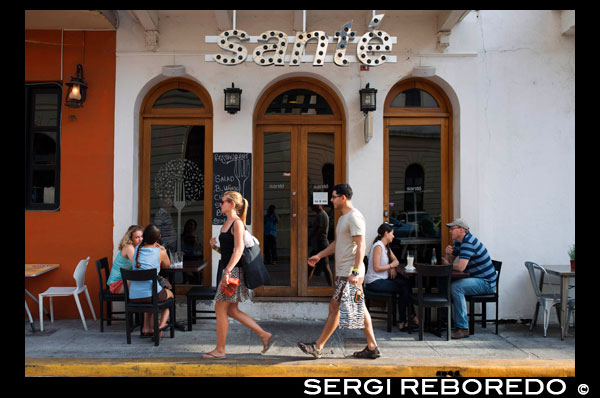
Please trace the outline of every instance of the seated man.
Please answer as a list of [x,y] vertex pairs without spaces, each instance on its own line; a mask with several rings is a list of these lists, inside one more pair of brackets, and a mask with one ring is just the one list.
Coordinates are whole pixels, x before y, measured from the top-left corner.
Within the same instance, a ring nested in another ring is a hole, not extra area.
[[442,259],[442,264],[453,264],[453,269],[469,273],[471,277],[454,280],[451,285],[451,291],[455,318],[456,330],[452,335],[453,339],[469,337],[469,331],[465,295],[493,294],[496,286],[496,272],[487,250],[483,244],[469,232],[469,226],[464,220],[459,218],[446,225],[450,230],[451,237],[454,242],[454,246],[448,245],[445,250],[446,254]]

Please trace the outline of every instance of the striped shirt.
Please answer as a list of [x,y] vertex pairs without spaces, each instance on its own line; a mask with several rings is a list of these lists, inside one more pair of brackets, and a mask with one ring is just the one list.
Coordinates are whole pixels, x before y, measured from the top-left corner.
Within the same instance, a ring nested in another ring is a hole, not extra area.
[[469,260],[468,261],[465,272],[469,273],[471,277],[474,277],[486,279],[489,283],[491,288],[495,290],[496,284],[496,271],[487,250],[483,244],[469,232],[467,232],[462,242],[455,241],[454,244],[453,256]]

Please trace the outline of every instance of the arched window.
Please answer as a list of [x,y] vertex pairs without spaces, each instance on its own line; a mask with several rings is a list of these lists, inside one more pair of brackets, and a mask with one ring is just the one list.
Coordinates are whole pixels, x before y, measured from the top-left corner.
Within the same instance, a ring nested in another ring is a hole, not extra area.
[[308,115],[328,115],[333,114],[331,108],[325,99],[321,96],[313,91],[305,89],[293,89],[285,92],[276,97],[270,104],[265,112],[268,114],[285,114]]
[[173,89],[161,94],[159,98],[153,103],[153,108],[157,109],[162,108],[203,108],[204,105],[198,96],[192,92],[184,89]]
[[407,89],[398,94],[392,101],[390,106],[395,108],[421,107],[426,108],[439,108],[439,105],[433,96],[424,90],[418,89]]

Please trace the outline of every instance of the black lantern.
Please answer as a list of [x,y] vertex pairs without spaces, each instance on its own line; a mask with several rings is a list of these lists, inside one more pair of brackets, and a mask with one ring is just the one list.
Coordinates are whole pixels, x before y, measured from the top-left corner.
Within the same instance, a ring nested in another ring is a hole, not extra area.
[[377,89],[370,88],[370,83],[368,83],[364,89],[359,90],[360,96],[360,108],[365,114],[372,111],[376,111],[376,97]]
[[224,109],[231,114],[234,114],[240,110],[241,104],[241,96],[242,90],[234,87],[234,83],[232,81],[232,87],[224,89],[225,96],[225,100]]
[[84,80],[83,75],[83,69],[81,64],[77,64],[77,74],[75,77],[71,76],[71,81],[66,83],[68,87],[67,93],[65,99],[65,105],[71,107],[77,108],[82,107],[86,97],[87,85]]

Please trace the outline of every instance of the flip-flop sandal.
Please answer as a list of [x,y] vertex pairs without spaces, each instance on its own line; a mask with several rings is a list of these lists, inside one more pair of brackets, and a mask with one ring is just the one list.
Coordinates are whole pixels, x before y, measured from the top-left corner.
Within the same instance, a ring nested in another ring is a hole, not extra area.
[[272,335],[269,341],[266,346],[264,344],[263,346],[263,350],[261,351],[261,355],[262,355],[266,354],[268,350],[272,347],[276,339],[276,335]]
[[142,331],[141,338],[152,338],[154,334],[152,333],[154,332],[144,333]]
[[226,359],[227,357],[226,355],[222,356],[217,356],[213,354],[209,353],[206,353],[202,355],[202,358],[207,359]]

